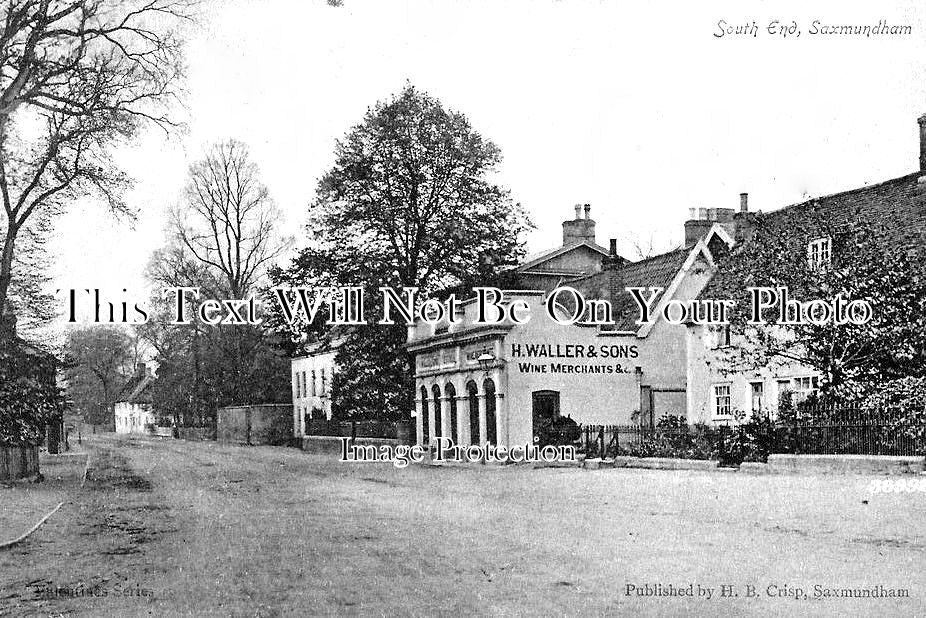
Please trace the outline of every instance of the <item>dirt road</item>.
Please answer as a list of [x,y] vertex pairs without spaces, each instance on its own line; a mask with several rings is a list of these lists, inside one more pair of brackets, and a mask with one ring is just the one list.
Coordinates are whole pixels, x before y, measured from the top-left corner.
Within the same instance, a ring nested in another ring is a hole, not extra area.
[[[870,492],[871,477],[748,476],[740,473],[412,466],[401,471],[388,464],[340,464],[333,458],[287,449],[109,437],[90,444],[95,459],[85,489],[71,491],[69,503],[26,544],[0,555],[0,613],[11,615],[222,615],[251,616],[356,614],[371,615],[603,615],[911,615],[926,610],[926,587],[922,586],[926,557],[921,531],[926,493],[887,494]],[[906,590],[909,596],[898,598],[815,597],[816,590],[874,590]]]

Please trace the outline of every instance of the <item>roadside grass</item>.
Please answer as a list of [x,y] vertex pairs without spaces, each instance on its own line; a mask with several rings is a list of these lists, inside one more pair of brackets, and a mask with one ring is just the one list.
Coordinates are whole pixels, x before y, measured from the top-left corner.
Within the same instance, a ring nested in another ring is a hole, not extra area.
[[62,455],[50,455],[43,452],[40,457],[40,471],[44,479],[42,482],[35,482],[31,479],[24,479],[10,482],[0,483],[0,543],[14,539],[28,530],[59,503],[68,499],[68,492],[79,486],[87,457],[84,452],[72,451]]

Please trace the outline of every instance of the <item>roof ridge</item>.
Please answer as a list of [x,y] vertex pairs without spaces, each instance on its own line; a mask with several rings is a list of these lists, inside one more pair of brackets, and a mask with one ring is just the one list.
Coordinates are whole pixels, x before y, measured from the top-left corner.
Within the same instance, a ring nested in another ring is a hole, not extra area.
[[865,191],[876,189],[894,183],[900,183],[911,179],[923,175],[923,172],[919,171],[882,181],[873,184],[840,191],[810,198],[803,201],[786,205],[778,209],[761,214],[767,215],[782,212],[789,209],[807,205],[823,200],[827,200]]

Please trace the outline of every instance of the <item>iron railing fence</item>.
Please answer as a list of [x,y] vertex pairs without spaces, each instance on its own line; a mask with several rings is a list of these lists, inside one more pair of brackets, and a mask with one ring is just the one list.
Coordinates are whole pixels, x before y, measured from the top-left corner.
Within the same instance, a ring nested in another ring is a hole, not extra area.
[[868,409],[852,406],[822,406],[814,408],[805,408],[785,418],[768,419],[764,422],[744,422],[719,425],[672,423],[668,425],[580,425],[578,448],[589,456],[611,457],[621,454],[694,458],[724,458],[742,450],[763,457],[771,453],[808,454],[840,454],[918,456],[926,455],[926,411],[912,412],[899,409]]

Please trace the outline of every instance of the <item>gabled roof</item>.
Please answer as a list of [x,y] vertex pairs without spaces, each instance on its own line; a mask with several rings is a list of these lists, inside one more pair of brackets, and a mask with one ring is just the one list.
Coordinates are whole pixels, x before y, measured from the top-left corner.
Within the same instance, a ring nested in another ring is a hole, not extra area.
[[638,325],[639,309],[635,301],[626,291],[626,287],[663,288],[654,298],[657,307],[670,298],[688,269],[700,255],[713,267],[714,262],[709,246],[715,238],[726,246],[732,245],[733,239],[720,224],[715,224],[707,234],[693,246],[683,247],[635,262],[629,262],[614,268],[606,268],[599,273],[571,280],[568,284],[592,295],[610,301],[613,313],[614,325],[601,330],[625,333],[634,333],[645,337],[652,325]]
[[347,325],[335,325],[320,334],[316,340],[305,348],[305,353],[293,357],[293,359],[305,358],[327,353],[332,351],[336,351],[344,342],[352,331],[354,327]]
[[685,262],[692,248],[680,248],[672,251],[635,262],[629,262],[616,268],[607,268],[598,273],[569,280],[566,284],[576,288],[589,296],[609,300],[612,307],[615,325],[607,329],[622,332],[636,332],[639,327],[636,323],[639,313],[636,304],[630,295],[625,291],[625,287],[659,287],[667,289]]
[[543,264],[566,253],[570,252],[582,247],[586,247],[603,256],[608,256],[608,250],[594,242],[588,241],[580,242],[547,250],[527,256],[522,264],[516,267],[514,271],[522,273],[536,269]]
[[115,402],[140,403],[151,403],[152,399],[150,390],[156,379],[154,375],[147,373],[143,374],[135,373],[129,379],[120,391],[119,395]]

